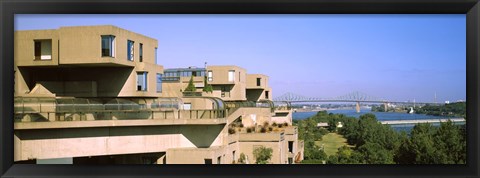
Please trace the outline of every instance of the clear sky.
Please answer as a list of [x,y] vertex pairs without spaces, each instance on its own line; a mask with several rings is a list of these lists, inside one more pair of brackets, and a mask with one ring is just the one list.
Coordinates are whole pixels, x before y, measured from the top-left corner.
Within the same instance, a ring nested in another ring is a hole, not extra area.
[[326,98],[339,96],[355,91],[359,91],[375,97],[398,101],[414,100],[428,102],[433,102],[436,91],[438,101],[466,99],[466,19],[464,14],[448,15],[15,15],[15,30],[54,29],[63,26],[98,25],[113,25],[151,37],[158,40],[158,62],[166,68],[186,67],[191,66],[203,67],[205,61],[210,65],[235,65],[245,68],[248,73],[261,73],[269,76],[274,98],[288,92],[297,93],[305,96]]

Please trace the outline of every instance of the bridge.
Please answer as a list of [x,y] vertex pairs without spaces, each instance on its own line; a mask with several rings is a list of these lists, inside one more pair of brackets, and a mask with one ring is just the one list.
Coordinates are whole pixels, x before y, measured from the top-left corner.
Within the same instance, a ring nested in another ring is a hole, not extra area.
[[381,121],[382,124],[391,125],[397,125],[410,124],[427,123],[437,123],[446,122],[449,120],[453,122],[465,122],[467,121],[463,118],[447,118],[445,119],[426,119],[408,120],[395,120]]
[[[448,122],[448,120],[449,120],[454,123],[459,122],[465,122],[467,121],[463,118],[445,118],[443,119],[422,119],[404,120],[395,120],[379,121],[381,124],[386,125],[405,125],[410,124],[429,123],[439,123]],[[317,123],[317,127],[327,127],[328,125],[328,123]]]
[[424,105],[427,104],[439,104],[437,103],[422,102],[398,101],[394,101],[369,95],[361,92],[356,91],[344,95],[331,98],[308,97],[288,92],[280,96],[273,99],[273,101],[278,102],[296,103],[313,102],[356,102],[356,111],[360,113],[360,102],[365,103],[383,103],[386,111],[388,104],[414,104],[414,108],[416,104]]

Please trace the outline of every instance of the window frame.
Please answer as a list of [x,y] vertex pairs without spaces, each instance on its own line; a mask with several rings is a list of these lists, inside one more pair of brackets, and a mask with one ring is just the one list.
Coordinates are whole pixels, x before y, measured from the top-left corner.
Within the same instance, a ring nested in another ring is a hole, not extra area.
[[[146,71],[138,71],[137,74],[136,91],[144,92],[148,91],[148,72]],[[142,85],[139,85],[139,75],[142,75],[143,77],[143,81]],[[141,86],[141,88],[139,91],[139,86]]]
[[[34,57],[34,61],[49,61],[53,60],[53,40],[51,39],[35,39],[33,40],[34,44],[33,48]],[[42,51],[43,48],[42,47],[44,43],[48,42],[49,40],[50,46],[50,55],[49,53],[50,58],[48,59],[42,59],[42,56],[47,56],[45,55],[41,55],[43,54]],[[39,54],[37,57],[37,44],[39,44],[39,49],[38,49]]]
[[156,91],[158,93],[162,93],[163,88],[162,87],[163,74],[159,73],[157,73],[156,76],[156,86],[157,84]]
[[143,62],[143,43],[139,43],[139,62]]
[[134,57],[135,41],[131,40],[127,40],[127,60],[130,61],[134,61]]
[[229,70],[228,73],[228,82],[235,82],[235,70]]
[[[116,52],[115,47],[116,46],[115,43],[116,43],[115,36],[113,35],[101,35],[101,57],[110,57],[115,58],[115,50]],[[103,48],[104,50],[103,46],[104,47],[103,43],[104,37],[108,37],[109,38],[107,42],[109,43],[110,50],[108,55],[104,55]]]
[[213,81],[213,71],[209,70],[208,72],[207,70],[207,81],[209,82]]

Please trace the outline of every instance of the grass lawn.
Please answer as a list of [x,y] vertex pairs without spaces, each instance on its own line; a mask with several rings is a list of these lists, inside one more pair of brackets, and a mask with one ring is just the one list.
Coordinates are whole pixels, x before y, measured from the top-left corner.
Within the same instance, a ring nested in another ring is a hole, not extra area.
[[329,156],[331,155],[335,155],[339,147],[342,147],[343,145],[347,145],[347,141],[343,136],[336,133],[328,133],[322,137],[322,141],[315,141],[315,144],[320,147],[321,147],[323,143],[325,153]]

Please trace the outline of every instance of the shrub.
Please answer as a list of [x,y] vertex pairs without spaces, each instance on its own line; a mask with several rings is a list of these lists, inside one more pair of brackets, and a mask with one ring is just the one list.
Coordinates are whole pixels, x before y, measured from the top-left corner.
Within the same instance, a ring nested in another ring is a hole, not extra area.
[[228,127],[228,133],[231,134],[235,134],[236,133],[235,129],[230,127],[229,129]]
[[267,164],[269,160],[270,160],[272,156],[273,150],[272,148],[267,148],[263,146],[259,147],[258,147],[253,150],[253,154],[256,160],[256,163],[259,164]]
[[241,153],[239,158],[238,161],[239,164],[245,164],[246,162],[246,157],[244,153]]
[[193,74],[190,79],[187,87],[184,91],[187,92],[195,92],[196,90],[196,88],[194,84],[193,83]]
[[261,127],[260,132],[262,133],[266,133],[267,129],[265,127]]
[[247,134],[248,133],[251,133],[252,132],[252,128],[250,127],[246,129]]
[[286,122],[284,122],[283,125],[284,126],[286,127],[290,125]]
[[281,128],[283,127],[283,124],[280,124],[276,127]]
[[272,126],[276,127],[277,125],[278,124],[274,122],[272,125]]
[[244,126],[242,122],[241,124],[240,122],[239,127],[242,127],[243,129]]
[[268,127],[268,131],[270,132],[273,131],[273,127],[269,126],[271,127]]
[[265,127],[269,126],[269,124],[266,120],[263,124],[264,128]]

